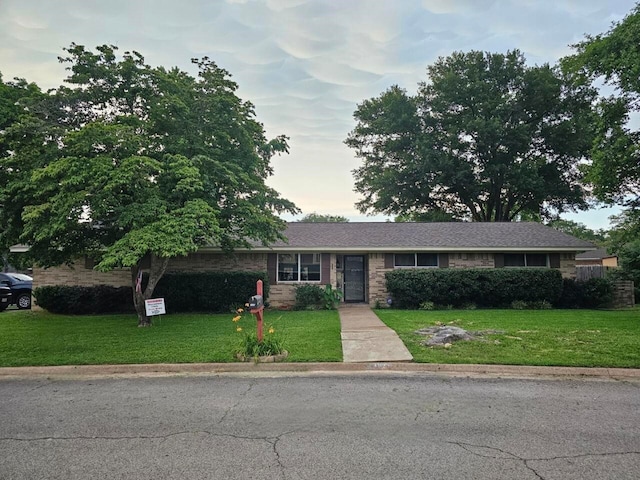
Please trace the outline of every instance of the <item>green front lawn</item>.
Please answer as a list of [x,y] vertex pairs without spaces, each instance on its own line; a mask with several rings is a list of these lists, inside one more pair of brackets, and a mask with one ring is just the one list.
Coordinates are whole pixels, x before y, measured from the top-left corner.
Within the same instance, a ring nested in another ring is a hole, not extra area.
[[[0,366],[109,364],[225,362],[235,361],[233,355],[242,334],[235,332],[236,325],[231,321],[233,314],[174,314],[157,317],[152,328],[138,328],[136,317],[131,315],[72,316],[56,315],[41,311],[5,311],[0,314]],[[336,311],[298,312],[274,312],[266,311],[264,324],[273,326],[278,334],[284,337],[286,349],[290,352],[288,361],[297,362],[325,361],[338,362],[342,360],[339,317]]]
[[[428,311],[379,310],[375,311],[382,321],[397,332],[412,354],[416,362],[441,363],[539,365],[600,367],[629,367],[640,368],[640,309],[620,311],[572,310],[472,310]],[[426,347],[419,344],[427,338],[412,332],[426,326],[434,326],[437,322],[456,325],[467,330],[505,330],[504,334],[487,336],[488,342],[454,342],[449,350],[441,347]]]

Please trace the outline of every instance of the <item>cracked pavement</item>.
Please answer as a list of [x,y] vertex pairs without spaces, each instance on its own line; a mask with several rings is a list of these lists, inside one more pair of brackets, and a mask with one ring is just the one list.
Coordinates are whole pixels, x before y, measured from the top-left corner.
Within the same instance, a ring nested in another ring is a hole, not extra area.
[[297,376],[249,377],[209,376],[81,380],[13,379],[0,382],[0,479],[309,479],[458,478],[481,479],[637,479],[640,475],[640,400],[637,381],[468,378],[430,375],[353,375],[343,376]]

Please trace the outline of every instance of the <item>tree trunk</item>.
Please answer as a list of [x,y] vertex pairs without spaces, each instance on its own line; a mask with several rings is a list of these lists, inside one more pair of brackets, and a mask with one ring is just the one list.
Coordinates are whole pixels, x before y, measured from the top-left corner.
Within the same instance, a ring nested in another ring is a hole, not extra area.
[[136,288],[137,280],[139,272],[142,271],[142,263],[143,259],[140,259],[136,265],[131,268],[133,295],[133,300],[138,318],[138,327],[148,327],[152,325],[152,317],[146,316],[145,300],[152,298],[154,290],[158,282],[162,277],[168,264],[168,258],[160,257],[150,254],[150,267],[148,273],[149,275],[147,284],[145,288],[140,287],[140,292]]

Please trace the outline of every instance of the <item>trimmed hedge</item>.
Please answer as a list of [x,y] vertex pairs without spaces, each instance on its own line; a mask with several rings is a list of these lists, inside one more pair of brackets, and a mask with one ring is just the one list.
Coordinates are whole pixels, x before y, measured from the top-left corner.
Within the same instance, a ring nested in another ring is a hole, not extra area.
[[165,298],[167,311],[176,312],[190,312],[194,311],[217,312],[229,312],[232,307],[244,306],[251,296],[256,294],[256,283],[259,278],[263,281],[263,297],[267,300],[269,292],[268,276],[266,272],[208,272],[204,273],[183,273],[165,274],[156,287],[153,298]]
[[509,307],[513,301],[557,303],[562,294],[563,282],[560,271],[555,269],[540,269],[511,268],[507,269],[402,269],[386,272],[386,287],[393,300],[393,306],[398,308],[417,309],[421,303],[428,301],[440,305],[451,305],[455,307],[462,307],[469,304],[475,304],[479,307]]
[[304,284],[296,287],[295,290],[295,301],[294,310],[316,309],[324,308],[324,289],[317,285],[313,284]]
[[563,290],[562,295],[556,305],[561,308],[605,308],[610,306],[613,302],[614,291],[613,284],[609,279],[603,278],[594,278],[584,281],[578,281],[573,279],[565,278],[563,281]]
[[[153,298],[165,298],[166,310],[171,313],[196,311],[215,312],[228,312],[231,308],[243,305],[256,291],[256,283],[259,278],[263,281],[264,298],[268,298],[269,286],[266,272],[207,272],[205,273],[179,273],[165,274],[156,287]],[[91,286],[93,287],[73,286],[45,286],[36,288],[33,293],[39,306],[53,313],[66,314],[134,313],[132,291],[131,287],[114,287],[103,285]],[[146,284],[146,277],[142,282]]]
[[90,286],[67,286],[57,285],[55,286],[45,286],[36,288],[33,292],[37,305],[52,313],[63,314],[77,314],[130,313],[135,313],[131,287],[115,287],[104,285]]

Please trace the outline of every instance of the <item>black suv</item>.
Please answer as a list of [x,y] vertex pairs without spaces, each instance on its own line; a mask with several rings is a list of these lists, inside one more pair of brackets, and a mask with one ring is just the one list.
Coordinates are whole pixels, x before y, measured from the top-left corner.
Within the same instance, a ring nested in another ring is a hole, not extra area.
[[16,304],[19,309],[31,309],[32,277],[18,273],[0,273],[0,285],[2,286],[9,287],[12,295],[9,303]]
[[0,312],[4,310],[8,307],[11,302],[11,292],[10,288],[2,285],[0,287]]

